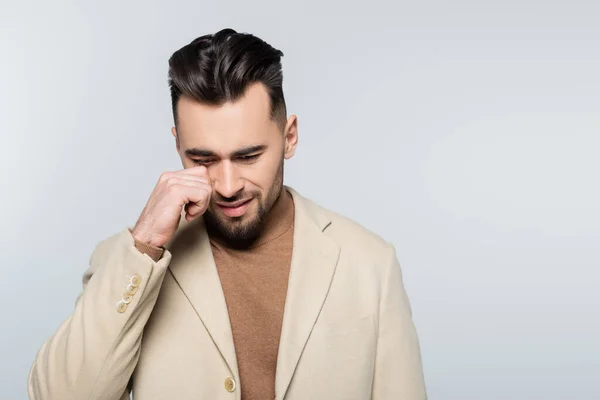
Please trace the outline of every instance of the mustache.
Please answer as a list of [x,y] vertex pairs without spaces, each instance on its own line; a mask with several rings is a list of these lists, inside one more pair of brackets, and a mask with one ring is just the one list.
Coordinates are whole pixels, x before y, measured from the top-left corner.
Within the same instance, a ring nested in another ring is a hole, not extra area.
[[231,204],[244,201],[247,201],[260,196],[256,193],[239,193],[234,196],[230,197],[224,197],[217,194],[213,192],[211,199],[211,203],[227,204]]

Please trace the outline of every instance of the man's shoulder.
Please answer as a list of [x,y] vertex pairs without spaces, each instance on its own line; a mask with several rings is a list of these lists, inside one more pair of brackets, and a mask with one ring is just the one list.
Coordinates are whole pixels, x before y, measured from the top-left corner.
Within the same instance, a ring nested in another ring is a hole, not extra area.
[[323,219],[328,221],[325,225],[323,233],[331,238],[341,246],[352,248],[358,251],[372,251],[377,252],[389,249],[390,243],[381,236],[373,231],[367,228],[352,218],[325,207],[310,199],[303,197],[302,199],[312,210],[314,214],[319,214],[325,218]]
[[361,245],[368,248],[379,249],[387,248],[390,244],[383,237],[349,217],[323,207],[323,211],[331,219],[331,223],[324,232],[343,244]]

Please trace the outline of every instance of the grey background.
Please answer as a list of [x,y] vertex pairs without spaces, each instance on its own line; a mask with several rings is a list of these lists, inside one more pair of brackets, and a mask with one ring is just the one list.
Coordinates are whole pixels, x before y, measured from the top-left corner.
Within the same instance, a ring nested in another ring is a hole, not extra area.
[[598,1],[519,1],[284,2],[108,1],[1,2],[0,129],[1,207],[0,296],[2,307],[0,351],[0,399],[26,399],[26,375],[38,349],[72,310],[90,254],[96,242],[134,222],[162,170],[181,168],[169,130],[172,124],[166,76],[170,53],[200,35],[228,27],[256,34],[284,52],[284,81],[289,110],[300,117],[300,142],[297,154],[286,166],[286,183],[323,205],[351,217],[396,244],[420,337],[428,392],[431,399],[600,399],[599,188],[600,68],[600,7]]

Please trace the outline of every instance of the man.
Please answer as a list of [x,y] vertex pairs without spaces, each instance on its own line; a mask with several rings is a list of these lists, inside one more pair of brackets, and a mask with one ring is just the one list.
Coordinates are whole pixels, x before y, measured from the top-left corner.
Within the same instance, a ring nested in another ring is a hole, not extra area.
[[287,115],[282,88],[281,53],[257,37],[228,29],[200,37],[173,54],[168,65],[175,126],[172,131],[184,170],[163,173],[135,225],[98,244],[83,279],[84,288],[72,314],[41,348],[29,375],[29,396],[33,399],[128,399],[131,391],[134,399],[244,399],[330,400],[335,399],[415,400],[426,399],[419,346],[394,247],[357,224],[319,206],[283,184],[283,160],[293,157],[298,139],[297,117]]

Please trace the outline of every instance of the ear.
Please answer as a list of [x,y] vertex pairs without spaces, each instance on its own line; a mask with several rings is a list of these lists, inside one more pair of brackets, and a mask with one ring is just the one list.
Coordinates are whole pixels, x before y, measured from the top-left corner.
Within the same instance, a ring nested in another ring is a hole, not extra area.
[[296,148],[298,141],[298,119],[296,115],[292,114],[288,119],[286,125],[284,129],[284,138],[285,142],[284,153],[284,159],[290,159],[295,153]]
[[176,127],[172,127],[171,130],[171,132],[175,139],[176,145],[176,149],[179,153],[179,141],[177,133],[177,131]]

